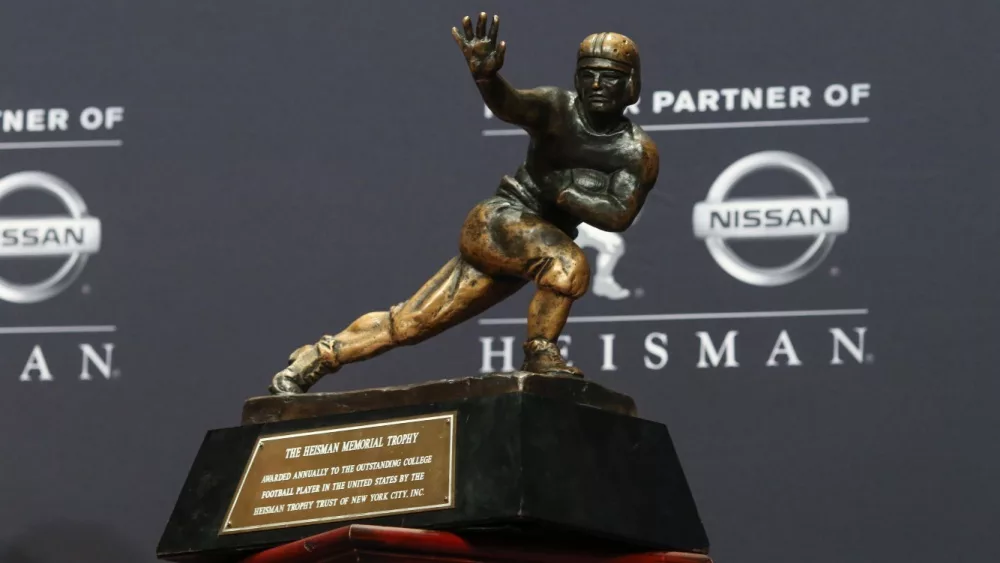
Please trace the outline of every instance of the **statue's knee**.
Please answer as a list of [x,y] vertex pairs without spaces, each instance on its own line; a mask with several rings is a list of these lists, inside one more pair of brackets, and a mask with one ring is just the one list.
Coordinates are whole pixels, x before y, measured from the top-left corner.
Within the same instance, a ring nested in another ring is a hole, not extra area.
[[577,249],[561,256],[552,258],[538,280],[539,286],[575,299],[583,296],[589,287],[590,279],[590,267],[585,255],[581,250]]
[[389,314],[389,321],[391,329],[391,335],[393,343],[400,345],[414,344],[420,341],[425,330],[425,323],[420,314],[409,312],[403,310],[402,303],[391,308]]

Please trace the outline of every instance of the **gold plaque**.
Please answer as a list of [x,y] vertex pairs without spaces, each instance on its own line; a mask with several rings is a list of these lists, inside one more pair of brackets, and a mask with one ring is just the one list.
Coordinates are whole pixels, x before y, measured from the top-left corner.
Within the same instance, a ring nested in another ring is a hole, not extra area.
[[454,507],[455,435],[455,412],[345,426],[331,427],[258,438],[230,507],[220,534],[288,527],[348,519],[449,508]]

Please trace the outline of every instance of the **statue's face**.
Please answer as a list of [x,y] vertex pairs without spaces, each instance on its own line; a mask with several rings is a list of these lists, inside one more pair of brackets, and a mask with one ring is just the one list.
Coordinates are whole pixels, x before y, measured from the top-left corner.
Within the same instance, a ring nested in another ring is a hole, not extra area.
[[593,112],[608,113],[612,112],[619,113],[623,112],[627,104],[627,89],[629,75],[617,69],[582,66],[577,69],[575,80],[577,93],[587,110]]

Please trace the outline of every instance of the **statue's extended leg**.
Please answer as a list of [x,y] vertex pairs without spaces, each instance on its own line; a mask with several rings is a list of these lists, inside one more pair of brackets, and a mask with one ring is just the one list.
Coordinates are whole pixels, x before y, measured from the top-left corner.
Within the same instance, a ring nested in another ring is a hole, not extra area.
[[524,280],[503,276],[492,277],[481,272],[460,257],[451,260],[408,300],[382,312],[374,312],[363,315],[341,332],[332,336],[325,336],[316,344],[301,347],[292,354],[289,367],[276,375],[270,391],[277,394],[292,394],[305,391],[323,376],[337,371],[342,365],[371,358],[398,346],[416,344],[472,317],[514,293],[525,284]]

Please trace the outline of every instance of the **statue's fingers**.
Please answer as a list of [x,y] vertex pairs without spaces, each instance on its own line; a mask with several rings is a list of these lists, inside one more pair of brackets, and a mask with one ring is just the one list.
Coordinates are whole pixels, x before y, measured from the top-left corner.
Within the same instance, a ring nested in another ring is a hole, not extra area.
[[498,64],[502,66],[505,57],[506,47],[505,41],[501,41],[497,47],[496,53],[496,57]]
[[482,39],[486,37],[486,31],[487,15],[485,12],[481,12],[479,15],[476,28],[476,37]]
[[465,42],[456,27],[452,27],[452,35],[455,41],[464,52],[465,50]]
[[470,40],[471,41],[474,37],[471,19],[469,16],[463,17],[462,23],[466,40]]
[[491,28],[490,28],[488,37],[491,42],[495,43],[497,39],[498,35],[499,21],[499,15],[494,15]]

